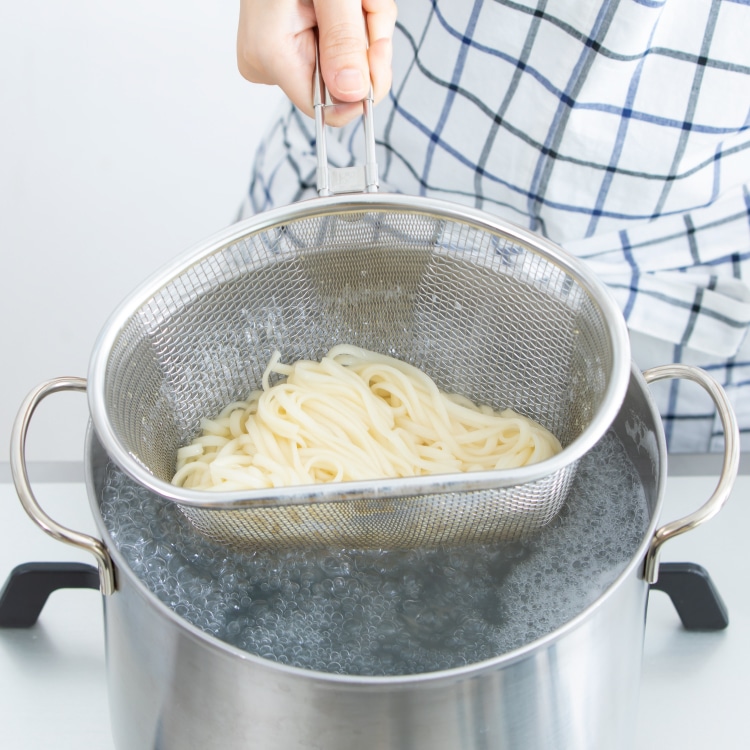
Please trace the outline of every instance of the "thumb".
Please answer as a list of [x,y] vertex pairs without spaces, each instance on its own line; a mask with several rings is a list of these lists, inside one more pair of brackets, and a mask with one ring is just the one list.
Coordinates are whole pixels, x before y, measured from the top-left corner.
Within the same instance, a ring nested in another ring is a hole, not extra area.
[[329,93],[334,100],[345,102],[355,102],[365,98],[370,88],[370,74],[368,64],[366,30],[363,14],[362,0],[314,0],[318,29],[321,72]]

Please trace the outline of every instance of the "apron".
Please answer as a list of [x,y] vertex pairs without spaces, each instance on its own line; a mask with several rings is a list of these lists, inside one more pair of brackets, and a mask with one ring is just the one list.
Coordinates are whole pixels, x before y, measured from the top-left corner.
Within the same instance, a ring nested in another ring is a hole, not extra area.
[[[390,94],[374,110],[381,190],[445,199],[482,209],[546,236],[589,263],[618,301],[631,331],[634,361],[642,367],[682,361],[705,368],[724,386],[740,421],[743,449],[750,448],[750,242],[750,50],[744,31],[750,27],[750,5],[730,0],[563,0],[531,2],[496,0],[406,0],[400,4],[394,43],[394,79]],[[273,119],[255,158],[253,177],[240,217],[315,195],[315,140],[313,122],[286,103]],[[721,451],[724,439],[710,399],[693,383],[674,381],[653,386],[671,452]],[[337,167],[352,164],[364,153],[360,121],[328,133],[329,162]]]

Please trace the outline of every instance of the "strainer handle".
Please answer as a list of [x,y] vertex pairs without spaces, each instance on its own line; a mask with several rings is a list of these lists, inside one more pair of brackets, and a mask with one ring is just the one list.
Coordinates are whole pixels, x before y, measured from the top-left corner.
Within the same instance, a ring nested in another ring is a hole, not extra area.
[[22,404],[14,422],[11,438],[10,467],[15,487],[22,505],[33,521],[46,533],[58,540],[82,549],[94,555],[97,561],[99,576],[99,587],[102,594],[107,595],[114,593],[116,587],[114,567],[112,560],[104,544],[99,540],[86,534],[69,529],[50,518],[40,506],[31,488],[26,465],[26,440],[30,421],[36,408],[45,398],[53,393],[63,391],[86,392],[86,380],[81,378],[63,377],[44,382],[31,391]]
[[740,452],[740,441],[738,424],[730,402],[724,390],[719,383],[703,370],[693,366],[681,364],[670,364],[649,369],[643,372],[646,382],[650,383],[665,379],[678,378],[690,380],[703,387],[713,401],[723,426],[725,447],[721,473],[713,494],[699,509],[682,518],[663,525],[654,534],[645,561],[644,577],[648,583],[656,583],[658,576],[658,559],[661,546],[670,539],[695,528],[716,515],[729,497],[739,468]]
[[327,150],[325,116],[326,107],[335,106],[328,95],[319,64],[319,52],[316,35],[315,56],[315,71],[313,81],[313,100],[315,120],[317,164],[317,191],[320,196],[330,196],[342,193],[353,193],[357,192],[374,193],[378,191],[379,181],[376,157],[373,114],[374,100],[372,85],[367,96],[362,102],[363,108],[362,118],[365,146],[365,164],[336,168],[329,166]]

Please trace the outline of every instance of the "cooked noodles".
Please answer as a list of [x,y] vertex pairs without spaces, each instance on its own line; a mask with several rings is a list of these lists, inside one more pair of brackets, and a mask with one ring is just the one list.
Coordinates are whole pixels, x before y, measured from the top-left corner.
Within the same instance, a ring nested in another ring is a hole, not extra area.
[[[187,488],[230,491],[319,483],[514,468],[541,461],[561,451],[559,440],[541,425],[511,410],[495,411],[487,406],[478,406],[462,396],[442,393],[424,371],[399,360],[345,344],[333,347],[320,362],[302,360],[290,365],[282,364],[276,351],[262,377],[262,390],[253,392],[246,401],[232,402],[216,418],[201,420],[202,433],[179,451],[173,484]],[[285,379],[271,386],[271,374],[284,375]]]

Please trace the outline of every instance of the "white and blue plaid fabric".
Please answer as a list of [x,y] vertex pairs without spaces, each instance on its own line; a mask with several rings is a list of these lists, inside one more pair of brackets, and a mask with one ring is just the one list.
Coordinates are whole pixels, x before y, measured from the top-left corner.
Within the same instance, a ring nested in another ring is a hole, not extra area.
[[[374,110],[382,189],[441,198],[477,207],[539,232],[588,262],[608,285],[623,311],[631,331],[634,360],[642,367],[680,361],[705,367],[725,386],[740,421],[745,449],[750,447],[750,234],[750,0],[402,0],[394,42],[394,82],[389,97]],[[258,153],[243,216],[315,195],[314,124],[289,106],[274,121]],[[722,433],[709,400],[695,384],[673,381],[653,387],[671,450],[698,452],[721,449]],[[329,135],[329,160],[338,167],[355,162],[362,152],[361,125],[357,122]]]

